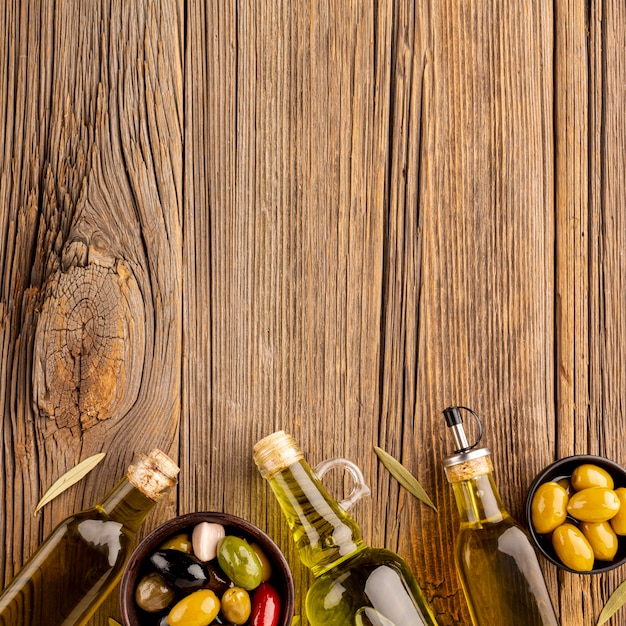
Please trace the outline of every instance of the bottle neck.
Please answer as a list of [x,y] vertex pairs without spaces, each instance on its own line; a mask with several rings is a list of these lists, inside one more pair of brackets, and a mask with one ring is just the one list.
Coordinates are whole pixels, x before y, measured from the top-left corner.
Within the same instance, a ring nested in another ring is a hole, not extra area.
[[509,516],[503,505],[492,473],[488,472],[452,484],[455,497],[460,516],[461,527],[481,527],[487,525],[499,523]]
[[362,540],[359,526],[338,504],[327,492],[319,479],[304,460],[299,460],[288,467],[268,477],[268,481],[281,507],[292,533],[300,558],[304,565],[311,569],[314,575],[318,576],[355,554],[366,548]]
[[114,521],[121,523],[130,534],[135,534],[147,516],[156,505],[156,501],[147,496],[126,477],[123,477],[101,503],[95,507],[108,518]]

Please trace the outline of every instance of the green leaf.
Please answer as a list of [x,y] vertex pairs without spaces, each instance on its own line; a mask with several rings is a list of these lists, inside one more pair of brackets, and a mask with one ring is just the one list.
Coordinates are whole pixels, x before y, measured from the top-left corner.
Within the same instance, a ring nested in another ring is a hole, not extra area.
[[626,601],[626,580],[618,586],[608,600],[599,616],[596,626],[600,626],[605,623],[623,606]]
[[438,511],[434,504],[416,479],[401,463],[388,453],[375,445],[374,447],[375,452],[383,464],[396,480],[415,497],[422,502],[430,507],[436,512]]
[[80,480],[100,463],[107,453],[102,452],[92,456],[86,459],[64,474],[54,482],[52,486],[48,489],[35,508],[34,514],[36,514],[41,508]]

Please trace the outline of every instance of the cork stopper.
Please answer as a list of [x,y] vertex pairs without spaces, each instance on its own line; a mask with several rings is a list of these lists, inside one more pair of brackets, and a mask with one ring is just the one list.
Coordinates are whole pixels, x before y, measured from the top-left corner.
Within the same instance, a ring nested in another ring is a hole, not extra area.
[[481,475],[487,474],[493,471],[493,467],[489,449],[485,448],[481,448],[471,452],[449,457],[444,460],[444,467],[447,479],[452,483],[460,482],[469,480]]
[[159,499],[172,487],[177,483],[177,477],[180,470],[176,463],[167,455],[159,449],[153,449],[148,456],[140,455],[137,461],[130,466],[127,473],[128,480],[147,497],[155,501]]
[[279,472],[298,462],[304,458],[303,453],[292,436],[281,430],[267,436],[256,443],[253,449],[253,458],[263,478],[269,479],[274,475]]

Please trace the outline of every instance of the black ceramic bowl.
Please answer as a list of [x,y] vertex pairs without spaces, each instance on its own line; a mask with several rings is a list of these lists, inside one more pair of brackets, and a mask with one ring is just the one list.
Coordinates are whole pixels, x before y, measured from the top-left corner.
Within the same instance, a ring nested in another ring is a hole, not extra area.
[[137,583],[150,569],[148,558],[165,540],[186,530],[191,531],[197,523],[206,522],[221,524],[225,529],[227,535],[236,535],[258,544],[272,564],[272,577],[270,581],[277,591],[281,599],[281,614],[277,626],[290,626],[294,611],[294,584],[290,569],[281,551],[272,539],[264,532],[249,522],[236,516],[218,512],[197,512],[179,516],[164,523],[149,534],[137,547],[129,559],[123,574],[120,587],[120,611],[124,626],[142,626],[141,611],[136,605],[134,596]]
[[[593,569],[586,572],[580,572],[569,568],[559,559],[552,545],[550,534],[540,534],[535,531],[532,521],[532,502],[536,491],[541,484],[552,481],[556,482],[562,479],[569,479],[576,467],[585,464],[591,464],[601,467],[611,475],[614,481],[614,488],[626,487],[626,470],[618,464],[606,458],[592,455],[576,455],[561,459],[548,466],[536,476],[528,491],[526,502],[526,513],[527,523],[531,537],[535,545],[546,558],[563,570],[578,574],[595,574],[610,571],[626,562],[626,536],[618,537],[618,552],[612,561],[603,561],[595,560]],[[575,521],[568,517],[568,522]]]

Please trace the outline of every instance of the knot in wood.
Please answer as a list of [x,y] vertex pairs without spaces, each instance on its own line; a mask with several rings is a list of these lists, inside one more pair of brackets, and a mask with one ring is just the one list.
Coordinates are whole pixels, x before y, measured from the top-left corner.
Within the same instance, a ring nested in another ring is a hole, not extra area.
[[53,419],[50,432],[56,429],[67,428],[75,435],[114,415],[124,415],[136,400],[143,367],[145,348],[144,309],[140,291],[132,274],[123,262],[119,261],[111,267],[91,263],[85,267],[72,267],[65,272],[58,272],[48,279],[35,339],[33,378],[34,401],[40,416]]

